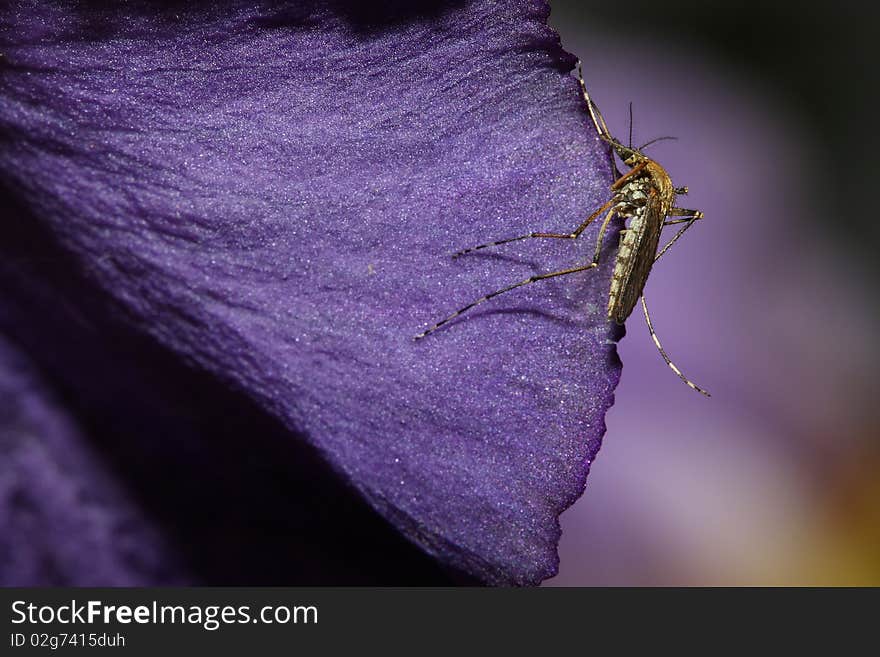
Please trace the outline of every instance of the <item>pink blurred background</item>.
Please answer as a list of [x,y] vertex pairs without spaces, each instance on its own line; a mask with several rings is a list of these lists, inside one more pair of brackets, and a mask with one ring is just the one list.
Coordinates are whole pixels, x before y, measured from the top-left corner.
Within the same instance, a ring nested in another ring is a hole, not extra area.
[[707,400],[686,387],[667,369],[654,347],[638,308],[618,349],[625,367],[601,452],[594,463],[584,497],[562,516],[561,571],[548,585],[879,585],[880,581],[880,437],[878,307],[871,239],[850,216],[865,210],[841,200],[835,182],[849,162],[831,158],[796,96],[719,52],[673,32],[627,32],[620,24],[602,23],[572,2],[555,2],[551,22],[561,33],[564,47],[583,59],[587,84],[615,135],[626,141],[629,100],[634,104],[634,144],[668,134],[679,138],[652,146],[649,153],[668,168],[676,184],[691,187],[682,203],[707,215],[656,266],[646,289],[656,330],[670,355],[690,378],[714,394]]

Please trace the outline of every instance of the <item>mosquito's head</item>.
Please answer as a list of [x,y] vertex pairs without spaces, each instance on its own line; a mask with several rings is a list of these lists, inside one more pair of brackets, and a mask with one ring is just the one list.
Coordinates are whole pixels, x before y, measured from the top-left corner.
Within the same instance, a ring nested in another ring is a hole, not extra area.
[[632,167],[648,159],[639,149],[632,148],[624,145],[615,139],[611,138],[606,138],[618,156],[627,166]]

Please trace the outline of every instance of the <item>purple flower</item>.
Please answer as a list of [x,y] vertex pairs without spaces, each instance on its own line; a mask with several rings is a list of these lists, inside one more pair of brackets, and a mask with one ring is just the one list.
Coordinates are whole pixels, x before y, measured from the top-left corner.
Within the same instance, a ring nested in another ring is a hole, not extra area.
[[[412,336],[464,304],[512,281],[590,261],[597,225],[576,242],[524,242],[452,261],[448,254],[462,247],[535,230],[570,231],[605,200],[612,175],[604,146],[596,138],[571,71],[574,62],[548,25],[545,1],[397,3],[367,12],[359,3],[215,3],[210,10],[169,3],[161,12],[145,4],[12,2],[0,19],[0,179],[7,198],[0,252],[0,328],[4,341],[0,549],[16,555],[0,562],[3,583],[273,583],[478,581],[496,584],[534,584],[556,572],[560,513],[582,493],[619,375],[614,329],[604,320],[611,257],[597,271],[545,281],[504,295],[417,343]],[[55,522],[72,519],[62,536]]]

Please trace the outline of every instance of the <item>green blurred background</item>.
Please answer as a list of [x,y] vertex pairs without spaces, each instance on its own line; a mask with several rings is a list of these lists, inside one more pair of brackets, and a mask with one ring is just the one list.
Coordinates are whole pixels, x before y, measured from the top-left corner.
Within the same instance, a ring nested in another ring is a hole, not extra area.
[[651,155],[667,166],[676,184],[691,186],[685,204],[707,214],[656,267],[647,288],[656,327],[669,353],[689,376],[715,394],[707,401],[686,388],[663,365],[637,312],[630,319],[619,351],[625,367],[602,450],[593,465],[585,496],[562,517],[561,572],[549,585],[614,584],[742,584],[847,585],[880,584],[880,375],[878,276],[880,272],[880,220],[875,209],[878,185],[874,120],[877,94],[876,11],[851,2],[817,8],[792,4],[625,1],[613,5],[552,0],[551,24],[559,30],[564,47],[583,59],[587,84],[616,136],[626,139],[629,101],[633,101],[635,144],[666,134],[679,139],[651,146]]

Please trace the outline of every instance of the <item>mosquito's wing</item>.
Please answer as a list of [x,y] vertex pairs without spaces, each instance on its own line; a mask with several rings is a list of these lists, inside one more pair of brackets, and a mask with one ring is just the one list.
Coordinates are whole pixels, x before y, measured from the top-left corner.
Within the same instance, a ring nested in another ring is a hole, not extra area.
[[615,276],[619,276],[617,283],[617,294],[610,299],[609,309],[609,318],[620,324],[624,323],[631,313],[640,297],[652,267],[658,246],[663,223],[665,219],[663,204],[660,195],[656,189],[651,189],[644,209],[643,222],[634,232],[635,240],[631,245],[630,257],[622,265],[619,270],[615,267]]

